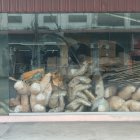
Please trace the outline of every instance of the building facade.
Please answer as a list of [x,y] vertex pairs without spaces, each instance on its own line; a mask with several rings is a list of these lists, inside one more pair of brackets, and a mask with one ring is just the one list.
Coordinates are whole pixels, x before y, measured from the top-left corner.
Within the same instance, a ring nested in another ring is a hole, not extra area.
[[[121,119],[125,116],[125,120],[139,120],[138,116],[134,117],[132,112],[138,112],[140,111],[139,107],[131,106],[132,104],[136,104],[139,106],[139,83],[140,39],[140,2],[137,0],[132,1],[130,0],[97,0],[66,0],[23,0],[25,1],[15,0],[12,2],[9,0],[0,0],[0,58],[0,115],[8,115],[7,119],[11,118],[16,122],[16,115],[23,115],[28,117],[26,119],[18,118],[22,121],[31,121],[33,118],[27,115],[34,113],[35,121],[38,119],[36,115],[40,115],[40,121],[42,113],[46,115],[47,119],[42,116],[45,121],[52,121],[47,114],[52,115],[53,120],[60,120],[50,113],[54,112],[56,113],[60,112],[66,115],[61,117],[67,120],[82,120],[77,112],[84,112],[85,120],[98,120],[97,116],[103,113],[106,120],[112,120],[109,115],[109,113],[115,114],[117,112],[124,112],[124,116],[120,113]],[[50,73],[49,87],[45,87],[46,90],[42,90],[42,83],[45,73],[46,75],[47,79]],[[41,90],[35,94],[32,89],[34,84],[40,88]],[[132,103],[129,107],[124,105],[130,101],[133,100]],[[76,115],[76,118],[75,118],[66,113],[69,112]],[[88,81],[78,79],[74,85],[73,84],[80,76]],[[132,116],[127,116],[127,111],[131,112]],[[70,88],[73,91],[70,96]],[[91,112],[92,117],[88,116]]]

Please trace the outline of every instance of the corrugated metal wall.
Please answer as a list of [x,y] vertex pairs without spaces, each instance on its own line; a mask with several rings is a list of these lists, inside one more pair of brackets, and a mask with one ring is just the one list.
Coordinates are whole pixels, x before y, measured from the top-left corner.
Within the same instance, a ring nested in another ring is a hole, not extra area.
[[140,12],[140,0],[0,0],[0,12],[11,12],[9,13],[22,12],[28,13],[37,12]]

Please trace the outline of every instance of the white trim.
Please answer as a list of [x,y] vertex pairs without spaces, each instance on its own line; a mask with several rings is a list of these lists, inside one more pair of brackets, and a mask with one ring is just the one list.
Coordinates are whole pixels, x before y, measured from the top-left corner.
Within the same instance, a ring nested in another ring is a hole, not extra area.
[[90,121],[97,122],[101,121],[112,122],[112,121],[116,122],[129,121],[129,122],[134,121],[140,121],[140,113],[136,112],[135,113],[131,112],[126,113],[120,112],[109,112],[103,113],[95,112],[97,113],[90,112],[92,113],[81,112],[83,113],[15,113],[10,113],[9,116],[0,116],[0,121],[1,123],[16,122],[75,122],[79,121],[84,122]]

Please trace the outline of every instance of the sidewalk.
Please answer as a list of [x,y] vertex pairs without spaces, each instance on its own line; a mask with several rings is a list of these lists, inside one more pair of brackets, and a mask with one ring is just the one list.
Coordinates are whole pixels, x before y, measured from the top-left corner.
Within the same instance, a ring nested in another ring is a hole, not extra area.
[[0,140],[129,140],[140,140],[140,131],[139,133],[140,127],[140,123],[138,122],[111,122],[110,123],[106,122],[79,122],[59,123],[52,122],[48,123],[16,123],[0,124]]

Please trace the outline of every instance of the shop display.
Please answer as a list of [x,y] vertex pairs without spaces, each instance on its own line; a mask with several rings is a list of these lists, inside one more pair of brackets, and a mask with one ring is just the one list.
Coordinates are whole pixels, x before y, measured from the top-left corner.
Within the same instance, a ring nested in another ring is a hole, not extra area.
[[[54,27],[49,28],[51,21],[47,27],[47,23],[42,24],[43,18],[45,19],[51,17],[48,13],[46,17],[40,13],[41,14],[34,14],[28,15],[33,20],[28,23],[23,17],[23,27],[11,27],[9,22],[6,29],[11,31],[3,44],[4,36],[1,39],[1,71],[0,69],[1,76],[0,83],[1,89],[0,110],[0,114],[17,113],[21,112],[24,113],[31,113],[74,112],[136,112],[140,112],[140,62],[140,56],[138,51],[140,47],[140,37],[138,32],[126,32],[131,29],[131,21],[125,19],[126,16],[131,17],[131,14],[121,13],[124,19],[120,18],[120,16],[115,16],[119,13],[114,13],[106,19],[99,17],[110,13],[89,13],[91,14],[85,13],[87,17],[87,22],[83,23],[83,29],[81,29],[79,21],[79,27],[74,27],[75,22],[71,23],[69,21],[62,23],[60,17],[65,21],[66,17],[69,19],[70,13],[65,13],[60,16],[57,14],[55,15],[58,23],[54,23],[58,26],[54,31]],[[111,23],[111,25],[104,25],[99,22],[111,22],[113,17],[124,20],[122,23],[128,23],[120,26],[115,23]],[[97,28],[87,28],[86,25],[93,25]],[[20,14],[21,18],[27,14]],[[72,27],[72,29],[67,30],[68,27]],[[10,14],[7,15],[9,18]]]
[[[140,111],[140,101],[139,103],[140,97],[139,85],[137,82],[133,83],[128,82],[134,72],[138,70],[139,66],[139,63],[135,63],[131,69],[132,71],[126,74],[126,70],[130,70],[130,68],[116,68],[115,72],[111,67],[112,73],[107,73],[97,74],[95,73],[87,74],[92,63],[86,61],[78,68],[72,68],[68,67],[68,71],[67,75],[63,76],[58,72],[53,72],[45,73],[44,70],[39,71],[35,70],[24,73],[24,78],[21,76],[23,80],[15,80],[14,78],[10,78],[15,81],[14,88],[17,93],[17,98],[10,98],[10,109],[14,112],[112,112],[116,111],[121,112],[121,111],[125,112],[132,111],[132,112],[136,111]],[[32,78],[41,72],[41,78]],[[127,80],[124,84],[123,79],[127,77]],[[119,76],[118,74],[121,70],[121,74]],[[110,80],[113,83],[109,83]],[[31,76],[26,76],[26,74],[29,75]],[[30,77],[26,79],[25,77]],[[118,83],[118,79],[120,80]],[[117,79],[116,77],[117,74]]]

